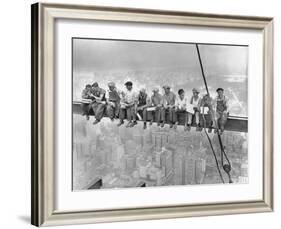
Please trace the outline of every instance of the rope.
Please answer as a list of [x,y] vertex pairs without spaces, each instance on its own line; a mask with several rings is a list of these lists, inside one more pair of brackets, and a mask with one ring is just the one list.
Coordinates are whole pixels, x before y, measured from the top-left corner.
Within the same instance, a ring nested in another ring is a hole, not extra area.
[[[230,160],[229,160],[222,143],[221,137],[222,136],[218,134],[217,136],[218,136],[220,146],[221,150],[221,163],[224,170],[227,174],[229,179],[229,183],[233,183],[233,181],[232,181],[230,173],[231,169],[231,165]],[[224,164],[223,161],[223,157],[224,155],[227,161],[227,164]]]
[[[221,164],[224,170],[227,174],[229,179],[229,183],[233,183],[230,173],[231,169],[231,165],[229,160],[226,154],[224,149],[219,131],[217,131],[217,135],[218,137],[221,150]],[[207,83],[206,78],[204,72],[203,66],[200,54],[200,52],[198,44],[196,44],[196,48],[200,65],[201,71],[205,86],[208,96],[210,95],[209,92]],[[221,175],[221,172],[218,165],[216,156],[214,152],[212,144],[209,136],[206,130],[206,121],[204,115],[204,110],[202,115],[204,123],[204,132],[205,132],[210,144],[212,150],[214,155],[219,173],[223,182],[224,183],[223,179]],[[226,159],[228,164],[224,164],[223,156],[225,156]],[[218,127],[216,121],[217,120],[214,120],[216,130]]]
[[213,155],[215,159],[216,165],[220,178],[223,184],[224,183],[225,183],[220,169],[219,166],[218,160],[215,152],[210,138],[207,132],[206,127],[206,120],[204,116],[204,106],[203,108],[203,112],[202,119],[203,117],[204,128],[203,128],[209,142]]
[[203,68],[203,66],[201,58],[199,48],[197,43],[196,46],[196,47],[198,55],[200,65],[201,71],[203,78],[206,90],[208,95],[209,95],[209,92],[206,79],[205,76]]

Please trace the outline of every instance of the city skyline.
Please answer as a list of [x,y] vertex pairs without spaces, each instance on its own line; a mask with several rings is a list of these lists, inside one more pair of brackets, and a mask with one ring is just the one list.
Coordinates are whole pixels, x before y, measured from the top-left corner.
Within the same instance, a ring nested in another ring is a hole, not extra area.
[[[152,125],[148,130],[144,131],[140,125],[135,126],[134,130],[123,127],[117,127],[116,124],[106,120],[102,121],[97,128],[80,116],[75,114],[74,121],[73,164],[75,173],[73,179],[73,190],[82,190],[89,185],[98,177],[102,179],[103,184],[103,188],[120,188],[137,187],[137,184],[141,182],[145,183],[147,187],[177,185],[221,184],[215,162],[206,138],[203,132],[197,132],[194,130],[186,133],[180,128],[177,130],[171,130],[167,128],[162,129]],[[241,133],[225,132],[223,137],[228,155],[232,163],[232,178],[235,183],[248,183],[247,134]],[[215,134],[211,134],[215,149],[219,157],[220,148]],[[223,179],[228,180],[225,174]]]

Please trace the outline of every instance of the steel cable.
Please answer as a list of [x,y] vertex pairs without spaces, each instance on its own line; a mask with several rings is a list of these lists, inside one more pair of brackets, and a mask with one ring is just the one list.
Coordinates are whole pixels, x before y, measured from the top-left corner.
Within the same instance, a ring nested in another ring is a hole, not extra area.
[[[224,170],[227,174],[229,178],[229,183],[232,183],[231,175],[230,174],[231,168],[231,164],[225,152],[224,147],[222,143],[221,137],[219,133],[219,131],[217,131],[217,135],[218,137],[221,150],[221,164]],[[200,54],[200,52],[198,44],[196,44],[196,48],[198,56],[200,67],[201,71],[205,86],[206,92],[207,90],[207,95],[210,97],[206,78],[204,72],[203,66]],[[213,149],[212,143],[208,134],[206,130],[206,121],[204,115],[204,110],[202,116],[203,117],[204,125],[204,131],[207,137],[214,155],[216,162],[218,171],[223,182],[224,183],[223,177],[222,177],[220,169],[218,164],[216,155]],[[223,158],[223,154],[224,155],[226,159],[228,164],[224,164]],[[218,128],[215,122],[215,128]]]

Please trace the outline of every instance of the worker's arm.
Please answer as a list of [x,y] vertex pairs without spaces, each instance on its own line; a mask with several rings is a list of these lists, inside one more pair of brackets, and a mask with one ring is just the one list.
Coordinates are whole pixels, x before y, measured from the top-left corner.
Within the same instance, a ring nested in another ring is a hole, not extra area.
[[82,92],[82,96],[81,94],[82,99],[89,99],[89,95],[87,91],[84,89]]
[[225,113],[227,113],[228,115],[229,111],[229,100],[225,95],[225,104],[226,108]]

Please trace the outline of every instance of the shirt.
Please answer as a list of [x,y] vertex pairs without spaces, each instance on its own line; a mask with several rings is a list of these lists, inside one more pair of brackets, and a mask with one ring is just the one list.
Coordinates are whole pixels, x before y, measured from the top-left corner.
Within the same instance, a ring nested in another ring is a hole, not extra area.
[[138,97],[137,93],[133,90],[129,91],[130,90],[126,90],[124,93],[124,102],[128,104],[130,104],[136,102],[137,102],[138,98]]
[[181,109],[185,108],[187,103],[188,103],[188,100],[185,96],[182,100],[179,96],[176,98],[175,104],[177,108]]
[[151,96],[151,105],[153,106],[162,105],[163,101],[163,97],[158,93],[156,94]]
[[83,89],[82,94],[81,98],[82,97],[84,99],[91,99],[92,98],[91,95],[91,89],[85,89],[87,88]]
[[228,112],[228,99],[224,94],[222,98],[221,99],[218,95],[215,99],[215,102],[214,107],[215,105],[215,110],[218,112],[224,112],[224,111]]
[[105,90],[101,88],[97,87],[98,88],[92,88],[91,91],[94,96],[99,97],[100,97],[101,94],[105,94]]
[[196,100],[194,96],[192,96],[190,100],[190,104],[195,105],[193,106],[199,108],[201,104],[201,99],[198,95],[198,97]]
[[147,98],[147,94],[145,93],[139,93],[138,98],[138,106],[143,106],[147,104],[148,102]]
[[165,94],[163,95],[163,99],[164,105],[175,105],[176,96],[173,92],[169,92],[169,94]]
[[104,96],[100,99],[103,100],[105,100],[105,90],[101,88],[97,87],[98,88],[93,88],[92,87],[91,92],[94,96],[99,97],[102,95]]
[[116,88],[112,90],[112,91],[108,89],[106,92],[106,97],[109,101],[114,102],[119,102],[120,100],[120,93]]

